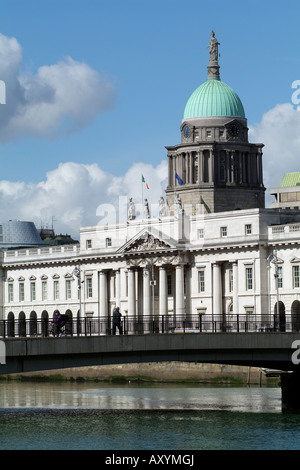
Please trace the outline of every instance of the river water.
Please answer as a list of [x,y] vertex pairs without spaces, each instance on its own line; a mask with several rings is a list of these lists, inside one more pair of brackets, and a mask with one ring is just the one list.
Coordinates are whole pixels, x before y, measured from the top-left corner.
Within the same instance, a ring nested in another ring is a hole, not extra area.
[[153,450],[157,449],[172,450],[295,450],[300,448],[300,414],[281,413],[281,388],[192,386],[184,385],[139,385],[129,384],[116,386],[93,383],[34,383],[0,382],[0,450],[116,450]]

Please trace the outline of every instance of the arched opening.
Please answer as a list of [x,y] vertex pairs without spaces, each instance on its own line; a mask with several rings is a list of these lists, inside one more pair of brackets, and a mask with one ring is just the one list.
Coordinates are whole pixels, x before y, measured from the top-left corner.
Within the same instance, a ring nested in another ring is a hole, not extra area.
[[300,331],[300,301],[296,300],[292,303],[291,310],[291,317],[292,327],[292,331]]
[[275,303],[274,310],[275,321],[276,329],[279,329],[279,331],[285,331],[286,329],[285,307],[284,303],[281,301],[278,302],[279,318],[277,318],[277,302]]
[[24,312],[23,311],[19,313],[18,322],[18,335],[21,337],[25,337],[26,335],[26,317]]
[[33,311],[30,313],[29,330],[29,335],[32,336],[37,335],[37,315],[35,311]]
[[9,312],[8,316],[7,317],[7,328],[6,335],[9,337],[14,337],[15,335],[15,318],[13,312]]
[[66,335],[72,335],[73,315],[71,310],[69,309],[65,312],[68,316],[68,320],[65,325],[65,329]]
[[47,311],[45,310],[44,310],[41,315],[41,332],[43,336],[48,336],[49,320],[49,316]]

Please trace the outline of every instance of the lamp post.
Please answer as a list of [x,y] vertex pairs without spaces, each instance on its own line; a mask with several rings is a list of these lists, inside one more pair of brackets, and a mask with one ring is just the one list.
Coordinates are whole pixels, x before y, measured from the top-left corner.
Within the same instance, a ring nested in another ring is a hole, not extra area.
[[277,301],[276,306],[275,325],[275,330],[276,330],[279,324],[279,296],[278,277],[278,263],[277,252],[275,249],[274,252],[270,254],[267,258],[267,262],[268,261],[270,265],[270,263],[274,264],[275,268],[275,276],[274,274],[275,281],[276,291]]
[[81,283],[82,285],[83,281],[81,281],[81,272],[79,267],[77,266],[76,266],[73,271],[72,274],[73,275],[76,277],[77,277],[77,283],[78,281],[77,287],[78,285],[79,301],[79,319],[81,316]]
[[152,319],[154,322],[154,289],[155,285],[154,274],[154,267],[153,263],[148,263],[146,264],[146,268],[149,272],[149,275],[151,270],[151,279],[150,284],[152,288]]

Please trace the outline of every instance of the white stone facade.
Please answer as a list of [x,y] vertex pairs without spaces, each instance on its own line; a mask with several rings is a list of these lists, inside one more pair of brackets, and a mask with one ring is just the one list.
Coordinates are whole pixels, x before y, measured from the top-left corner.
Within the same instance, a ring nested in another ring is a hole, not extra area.
[[[1,318],[18,320],[51,318],[56,307],[63,313],[68,312],[72,319],[88,317],[110,318],[115,306],[119,306],[124,316],[141,319],[167,315],[180,325],[183,320],[196,315],[204,319],[209,317],[229,319],[238,314],[253,320],[253,325],[261,318],[271,317],[276,313],[277,291],[279,296],[280,315],[288,329],[300,311],[300,221],[292,211],[279,212],[273,209],[250,209],[246,210],[194,216],[172,216],[142,220],[137,219],[112,226],[82,227],[80,234],[80,245],[25,249],[3,252],[1,284],[2,307]],[[268,262],[268,256],[276,251],[278,261],[278,290],[275,277],[275,265]],[[77,266],[80,270],[80,280],[73,271]],[[153,292],[151,282],[153,273],[155,284]]]

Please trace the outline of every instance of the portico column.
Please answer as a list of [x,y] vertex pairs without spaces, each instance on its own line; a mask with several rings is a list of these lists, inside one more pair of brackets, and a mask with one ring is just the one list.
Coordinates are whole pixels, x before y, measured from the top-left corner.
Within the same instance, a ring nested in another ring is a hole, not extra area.
[[210,150],[209,163],[209,182],[213,182],[214,180],[214,154],[212,150]]
[[107,273],[104,271],[100,271],[99,276],[100,277],[99,281],[99,285],[100,289],[99,288],[100,294],[100,317],[105,318],[107,317]]
[[121,271],[117,270],[115,276],[115,285],[116,289],[115,296],[116,306],[119,306],[120,308],[120,272]]
[[144,267],[143,272],[143,316],[149,318],[151,314],[151,299],[150,278],[150,273],[148,269]]
[[176,319],[179,320],[183,320],[184,318],[184,269],[184,265],[180,264],[181,265],[177,265],[175,269],[176,271],[175,275],[176,279],[175,281],[176,285],[176,290],[175,294],[176,300]]
[[221,280],[221,267],[218,263],[214,263],[213,266],[213,310],[214,320],[217,320],[220,316],[222,312],[222,307],[221,309],[222,301]]
[[160,266],[159,269],[159,314],[160,316],[165,315],[167,315],[168,311],[168,300],[167,279],[167,274],[166,269],[164,266]]
[[198,156],[198,178],[197,182],[195,179],[195,183],[202,183],[204,180],[204,158],[203,151],[199,151]]
[[232,266],[233,282],[233,314],[235,315],[239,313],[238,308],[238,266],[237,262],[234,262]]
[[135,284],[135,272],[131,267],[128,271],[128,315],[131,316],[135,317],[136,313],[136,305]]

